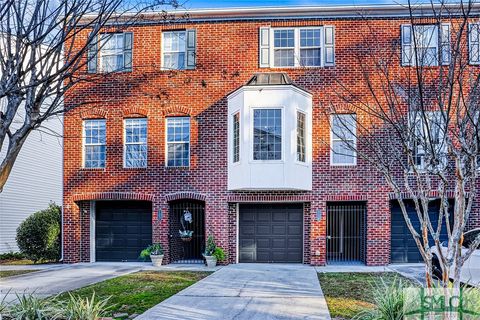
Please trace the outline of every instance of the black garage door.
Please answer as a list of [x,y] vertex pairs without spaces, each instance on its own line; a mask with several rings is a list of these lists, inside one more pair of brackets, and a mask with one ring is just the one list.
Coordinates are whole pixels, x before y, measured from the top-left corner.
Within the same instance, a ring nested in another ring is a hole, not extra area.
[[96,261],[137,261],[141,250],[152,243],[152,208],[151,203],[138,201],[100,201],[96,203],[96,219],[95,226],[96,246],[95,250],[96,256]]
[[[417,263],[423,261],[422,257],[411,233],[407,226],[399,205],[396,201],[391,204],[392,221],[391,222],[391,263]],[[420,223],[413,202],[407,200],[405,203],[412,224],[417,231],[420,232]],[[431,202],[429,210],[430,214],[430,218],[432,221],[432,225],[436,228],[438,219],[439,209],[439,202]],[[441,241],[447,240],[447,230],[444,222],[442,229]],[[431,240],[431,246],[435,243]]]
[[303,241],[303,204],[249,204],[240,206],[239,221],[239,262],[289,262],[302,263]]

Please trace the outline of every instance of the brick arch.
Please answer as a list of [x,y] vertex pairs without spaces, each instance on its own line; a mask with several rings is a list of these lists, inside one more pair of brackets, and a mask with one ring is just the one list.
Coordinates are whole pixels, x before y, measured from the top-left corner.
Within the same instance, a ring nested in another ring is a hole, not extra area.
[[134,116],[142,116],[147,117],[148,115],[148,109],[138,106],[130,106],[123,108],[122,112],[123,116],[123,117]]
[[164,115],[162,116],[180,115],[184,115],[188,116],[191,115],[192,111],[192,109],[188,107],[182,106],[169,106],[164,109],[162,113]]
[[141,193],[121,192],[88,192],[84,193],[78,193],[73,195],[73,201],[77,202],[77,201],[100,200],[132,200],[149,201],[153,202],[156,197],[152,194]]
[[200,193],[192,192],[175,192],[177,193],[173,193],[165,195],[165,198],[166,202],[169,202],[177,200],[184,200],[186,199],[197,200],[205,202],[206,200],[206,195]]
[[105,109],[95,108],[88,108],[90,109],[80,111],[80,117],[83,119],[102,118],[106,118],[107,112]]

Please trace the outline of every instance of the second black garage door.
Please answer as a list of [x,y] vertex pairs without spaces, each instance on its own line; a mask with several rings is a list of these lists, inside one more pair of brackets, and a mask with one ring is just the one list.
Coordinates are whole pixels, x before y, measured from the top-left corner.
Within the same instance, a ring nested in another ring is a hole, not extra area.
[[137,261],[141,250],[145,248],[152,243],[152,207],[150,202],[134,201],[97,201],[95,207],[96,213],[95,232],[96,242],[95,252],[96,254],[96,261]]
[[303,204],[249,204],[240,206],[239,219],[239,262],[256,262],[271,263],[275,262],[282,263],[286,262],[293,263],[301,263],[303,251]]
[[[417,263],[423,261],[422,257],[414,239],[406,223],[398,202],[394,201],[391,205],[391,263]],[[410,219],[415,229],[421,234],[420,229],[420,223],[413,201],[405,201],[406,208]],[[432,201],[429,208],[430,216],[433,226],[436,230],[439,210],[440,205],[438,201]],[[441,241],[447,240],[448,236],[445,224],[442,226]],[[433,239],[431,239],[431,245],[434,244]]]

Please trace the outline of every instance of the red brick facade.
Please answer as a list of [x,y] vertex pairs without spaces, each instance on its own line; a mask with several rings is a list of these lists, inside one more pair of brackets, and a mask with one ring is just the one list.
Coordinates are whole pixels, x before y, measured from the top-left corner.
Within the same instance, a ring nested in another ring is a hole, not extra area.
[[[406,20],[374,18],[369,20],[357,19],[299,19],[207,21],[161,25],[161,23],[129,28],[133,33],[133,72],[118,73],[92,83],[81,84],[71,90],[65,100],[66,106],[81,99],[98,100],[94,107],[76,109],[65,115],[64,196],[64,262],[90,261],[90,228],[89,221],[91,200],[143,200],[152,202],[153,241],[162,243],[167,251],[165,261],[169,261],[168,230],[169,202],[181,199],[201,200],[205,202],[205,231],[214,233],[219,246],[225,249],[230,263],[236,263],[237,238],[236,211],[239,203],[284,202],[304,203],[304,263],[323,266],[326,262],[326,228],[325,213],[319,222],[316,218],[317,209],[326,212],[328,202],[343,201],[361,201],[367,203],[367,247],[366,264],[371,265],[387,265],[390,259],[390,192],[381,175],[360,158],[354,167],[330,165],[329,128],[323,107],[333,100],[338,86],[336,79],[349,84],[356,93],[361,94],[362,87],[356,85],[361,73],[354,55],[361,51],[363,46],[375,45],[387,47],[400,40],[400,26]],[[244,84],[254,73],[272,71],[286,71],[295,84],[313,94],[313,192],[266,191],[260,192],[233,192],[227,190],[227,95]],[[259,28],[263,26],[319,26],[328,24],[335,26],[335,48],[336,62],[335,67],[270,69],[259,68],[258,51]],[[197,29],[197,65],[194,70],[162,71],[160,67],[162,30]],[[191,117],[191,148],[189,168],[165,168],[165,118],[170,115],[187,115]],[[123,118],[140,115],[148,117],[148,167],[140,169],[123,169]],[[106,169],[82,169],[82,120],[93,118],[106,118],[107,136]],[[372,27],[377,33],[374,37],[369,35]],[[163,216],[159,222],[157,214],[161,211]],[[474,218],[474,225],[479,223],[478,218]]]

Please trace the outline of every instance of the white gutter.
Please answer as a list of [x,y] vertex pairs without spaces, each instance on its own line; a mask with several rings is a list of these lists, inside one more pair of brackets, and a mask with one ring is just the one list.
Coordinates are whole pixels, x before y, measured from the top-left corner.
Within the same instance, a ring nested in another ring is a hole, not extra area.
[[[214,20],[259,19],[279,18],[284,17],[288,18],[307,17],[329,18],[354,17],[407,17],[411,14],[408,5],[394,4],[377,4],[375,5],[353,5],[331,6],[294,6],[272,7],[247,7],[180,10],[145,12],[141,14],[146,20],[168,17],[181,19],[194,20]],[[411,5],[412,13],[418,16],[426,16],[441,12],[449,15],[460,14],[460,4],[438,4],[422,3],[424,4]],[[472,3],[474,14],[480,14],[480,3]],[[94,17],[96,15],[85,15],[86,19]],[[120,15],[127,17],[128,13]]]

